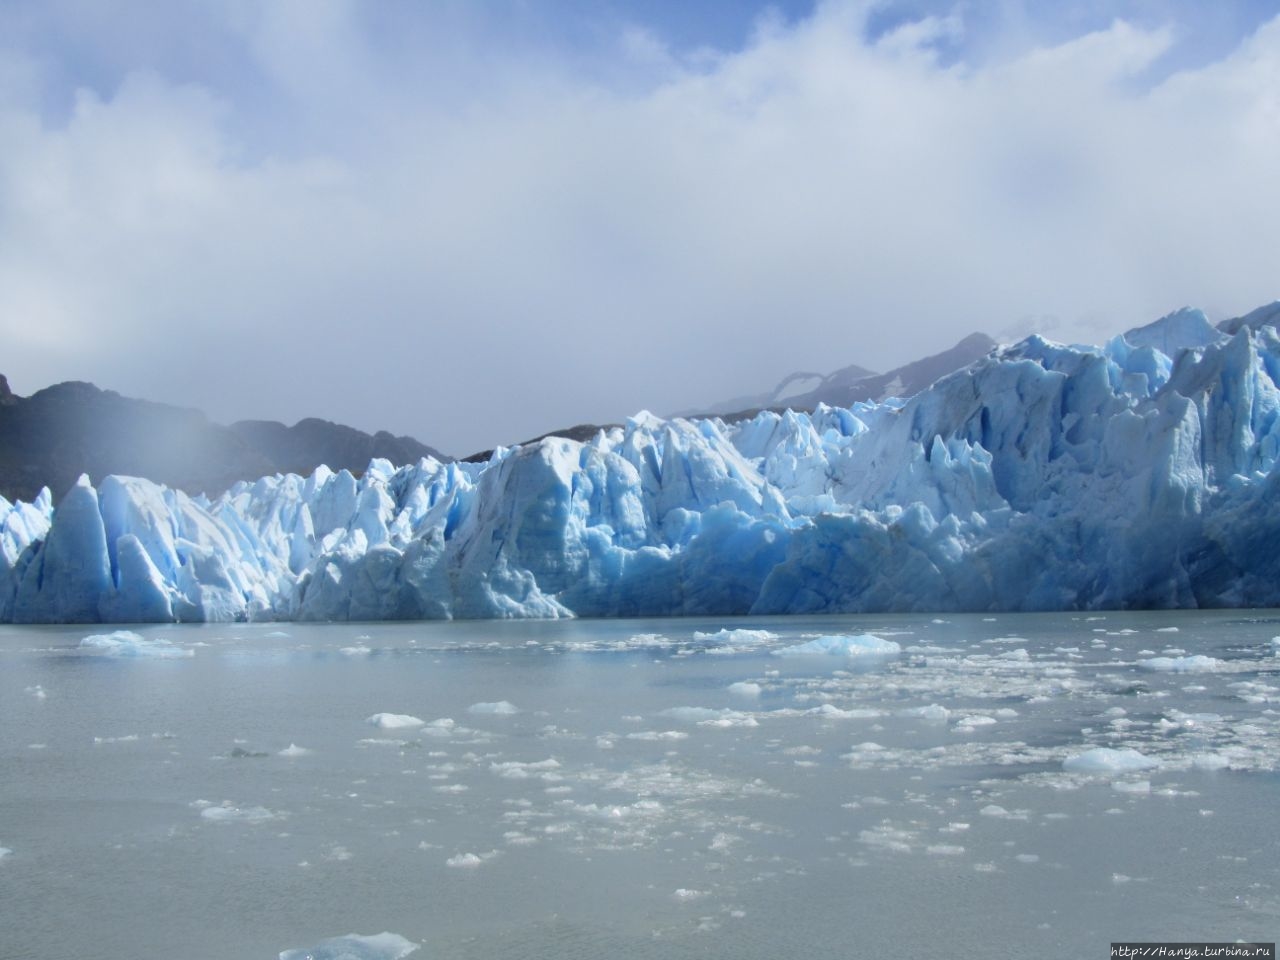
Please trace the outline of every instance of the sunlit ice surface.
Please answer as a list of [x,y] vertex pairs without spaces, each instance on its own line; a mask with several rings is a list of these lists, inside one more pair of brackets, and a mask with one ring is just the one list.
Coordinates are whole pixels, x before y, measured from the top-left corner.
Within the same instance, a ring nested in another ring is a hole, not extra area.
[[783,956],[1102,955],[1112,941],[1273,939],[1280,915],[1278,832],[1270,826],[1280,797],[1280,612],[1205,612],[385,624],[2,628],[0,636],[0,958],[236,957],[778,957]]

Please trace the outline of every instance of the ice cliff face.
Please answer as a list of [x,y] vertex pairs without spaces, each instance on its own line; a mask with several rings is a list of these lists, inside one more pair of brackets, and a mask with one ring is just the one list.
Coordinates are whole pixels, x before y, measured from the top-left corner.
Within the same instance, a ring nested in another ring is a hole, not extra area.
[[0,502],[0,620],[17,622],[275,619],[342,620],[894,611],[1005,610],[1280,605],[1280,390],[1280,346],[1274,305],[1240,319],[1231,335],[1214,330],[1198,311],[1182,311],[1098,348],[1061,346],[1035,337],[998,351],[906,401],[760,416],[731,426],[716,420],[664,420],[644,414],[585,443],[555,438],[497,452],[484,464],[421,462],[400,468],[375,460],[361,480],[322,468],[308,478],[282,474],[237,486],[213,503],[136,478],[108,476],[96,490],[83,478],[53,509],[46,495],[31,504]]

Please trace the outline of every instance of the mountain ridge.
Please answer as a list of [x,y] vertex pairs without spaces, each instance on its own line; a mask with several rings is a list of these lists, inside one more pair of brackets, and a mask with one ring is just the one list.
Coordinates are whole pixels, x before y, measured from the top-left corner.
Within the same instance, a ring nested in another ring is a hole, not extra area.
[[[807,372],[793,372],[782,379],[772,392],[742,396],[712,403],[703,408],[695,408],[671,415],[694,419],[716,416],[731,422],[749,418],[764,410],[812,410],[821,402],[831,406],[848,407],[858,402],[877,402],[895,396],[905,398],[920,392],[937,380],[976,361],[996,347],[998,343],[986,334],[975,331],[947,350],[921,358],[879,374],[857,365],[848,365],[825,375]],[[780,396],[787,385],[800,378],[818,378],[819,384],[799,393]]]
[[291,427],[272,421],[243,421],[227,426],[215,423],[199,410],[124,396],[83,381],[67,381],[46,387],[24,398],[13,393],[6,378],[0,374],[0,496],[31,502],[45,486],[61,496],[83,473],[100,479],[111,474],[142,476],[191,493],[219,494],[237,482],[278,473],[310,472],[322,463],[361,474],[374,457],[412,462],[424,457],[446,459],[440,452],[410,437],[396,437],[384,431],[373,434],[315,418],[304,419]]

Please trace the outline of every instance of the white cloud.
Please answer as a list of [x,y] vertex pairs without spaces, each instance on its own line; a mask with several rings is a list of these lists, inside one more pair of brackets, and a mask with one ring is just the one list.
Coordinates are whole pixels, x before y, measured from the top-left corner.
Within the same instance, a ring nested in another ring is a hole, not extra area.
[[1119,20],[1102,30],[985,59],[938,55],[948,43],[979,46],[963,10],[904,22],[870,40],[862,4],[829,4],[801,23],[763,19],[743,51],[673,51],[654,30],[627,26],[605,40],[623,64],[595,73],[562,52],[505,37],[486,47],[486,19],[453,7],[408,23],[374,23],[363,4],[230,6],[215,64],[194,78],[142,56],[110,86],[76,92],[64,117],[49,114],[50,90],[76,71],[19,49],[0,53],[0,332],[18,392],[76,376],[131,394],[200,406],[216,418],[318,416],[408,433],[457,454],[583,420],[615,419],[644,406],[675,409],[768,384],[793,368],[830,369],[853,361],[882,369],[946,347],[975,328],[998,332],[1035,315],[1059,318],[1055,336],[1094,340],[1188,302],[1228,315],[1280,295],[1273,254],[1280,195],[1280,19],[1265,25],[1222,59],[1150,81],[1152,67],[1184,41],[1176,23],[1140,27]]

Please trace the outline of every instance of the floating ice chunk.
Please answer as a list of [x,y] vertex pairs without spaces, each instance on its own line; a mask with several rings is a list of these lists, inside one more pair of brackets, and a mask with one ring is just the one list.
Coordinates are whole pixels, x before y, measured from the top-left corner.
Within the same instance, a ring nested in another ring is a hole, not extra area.
[[1160,761],[1147,756],[1132,748],[1116,749],[1099,747],[1067,757],[1063,762],[1063,769],[1070,772],[1095,773],[1121,773],[1151,769],[1160,766]]
[[513,715],[520,712],[516,706],[508,701],[504,700],[495,702],[480,702],[472,704],[468,709],[469,713],[481,715]]
[[307,748],[291,743],[289,746],[279,751],[277,755],[281,757],[292,758],[310,755],[314,752]]
[[465,728],[457,727],[456,723],[452,718],[444,717],[431,721],[422,728],[422,732],[427,735],[438,738],[445,738],[455,734],[462,734],[468,732]]
[[723,852],[729,850],[733,845],[741,840],[741,837],[731,834],[723,832],[718,832],[713,838],[707,849],[717,852]]
[[469,852],[453,856],[445,861],[447,866],[455,868],[476,868],[500,855],[498,850],[492,850],[485,853],[477,854]]
[[822,636],[808,642],[784,648],[773,652],[778,656],[796,656],[825,655],[850,657],[867,656],[892,656],[901,652],[901,647],[897,642],[880,638],[869,634],[845,635]]
[[706,891],[687,888],[678,888],[673,893],[673,898],[677,900],[684,901],[699,899],[706,895]]
[[1112,789],[1118,792],[1137,794],[1149,794],[1151,791],[1151,785],[1149,780],[1142,780],[1138,781],[1113,781],[1111,785]]
[[931,721],[946,721],[952,712],[947,708],[935,703],[924,706],[902,709],[898,715],[905,717],[916,717]]
[[958,856],[965,854],[965,847],[959,845],[943,844],[934,844],[926,847],[927,854],[942,856]]
[[552,757],[545,760],[528,762],[514,761],[495,762],[490,764],[490,771],[502,777],[509,779],[526,779],[537,774],[543,774],[560,769],[560,763]]
[[630,733],[625,736],[629,740],[658,742],[665,741],[675,741],[687,739],[689,734],[682,731],[668,730],[670,731],[645,731]]
[[917,837],[916,833],[896,826],[886,820],[876,827],[859,831],[858,842],[871,847],[901,853],[910,853],[912,849],[912,843]]
[[367,718],[366,722],[382,729],[395,729],[421,727],[426,722],[419,718],[411,715],[387,713],[377,713]]
[[968,715],[957,721],[955,727],[956,730],[972,730],[979,727],[992,725],[997,723],[997,720],[993,717],[981,715]]
[[811,711],[816,715],[828,719],[868,719],[882,717],[884,712],[873,708],[856,708],[844,710],[829,703],[825,703]]
[[201,818],[217,822],[230,822],[259,823],[269,821],[277,818],[277,814],[261,806],[242,808],[236,807],[225,801],[222,806],[208,806],[201,810]]
[[278,954],[279,960],[400,960],[417,950],[420,946],[396,934],[385,932],[366,936],[354,934],[328,939],[310,947],[286,950]]
[[735,682],[728,687],[729,692],[739,696],[755,698],[762,694],[762,688],[760,684],[752,682]]
[[761,643],[777,639],[778,635],[770,631],[739,628],[740,629],[722,629],[714,633],[696,631],[693,636],[696,641],[717,641],[723,644],[744,645]]
[[115,657],[150,658],[184,658],[194,656],[194,651],[176,645],[165,639],[149,640],[132,631],[123,630],[105,634],[90,635],[81,640],[79,648],[85,651]]
[[1225,769],[1230,766],[1230,759],[1222,754],[1208,753],[1200,753],[1192,756],[1191,761],[1194,768],[1206,771],[1213,771]]
[[2,860],[7,856],[11,855],[12,851],[11,849],[6,847],[0,846],[0,860]]
[[365,645],[357,645],[355,646],[341,647],[339,652],[345,656],[352,657],[368,656],[372,653],[372,649]]
[[560,805],[577,814],[607,821],[617,821],[635,819],[653,820],[662,818],[667,811],[661,802],[650,800],[641,800],[631,805],[576,804],[569,801],[562,801]]
[[662,715],[686,722],[692,722],[702,725],[720,727],[753,727],[759,725],[754,717],[746,713],[726,708],[720,709],[686,706],[673,708],[662,711]]
[[43,700],[47,698],[47,694],[42,685],[37,684],[37,685],[25,687],[24,691],[39,700]]
[[1186,673],[1191,672],[1211,672],[1219,670],[1223,664],[1221,660],[1203,655],[1194,655],[1182,657],[1156,657],[1138,661],[1138,666],[1143,669],[1158,672]]

